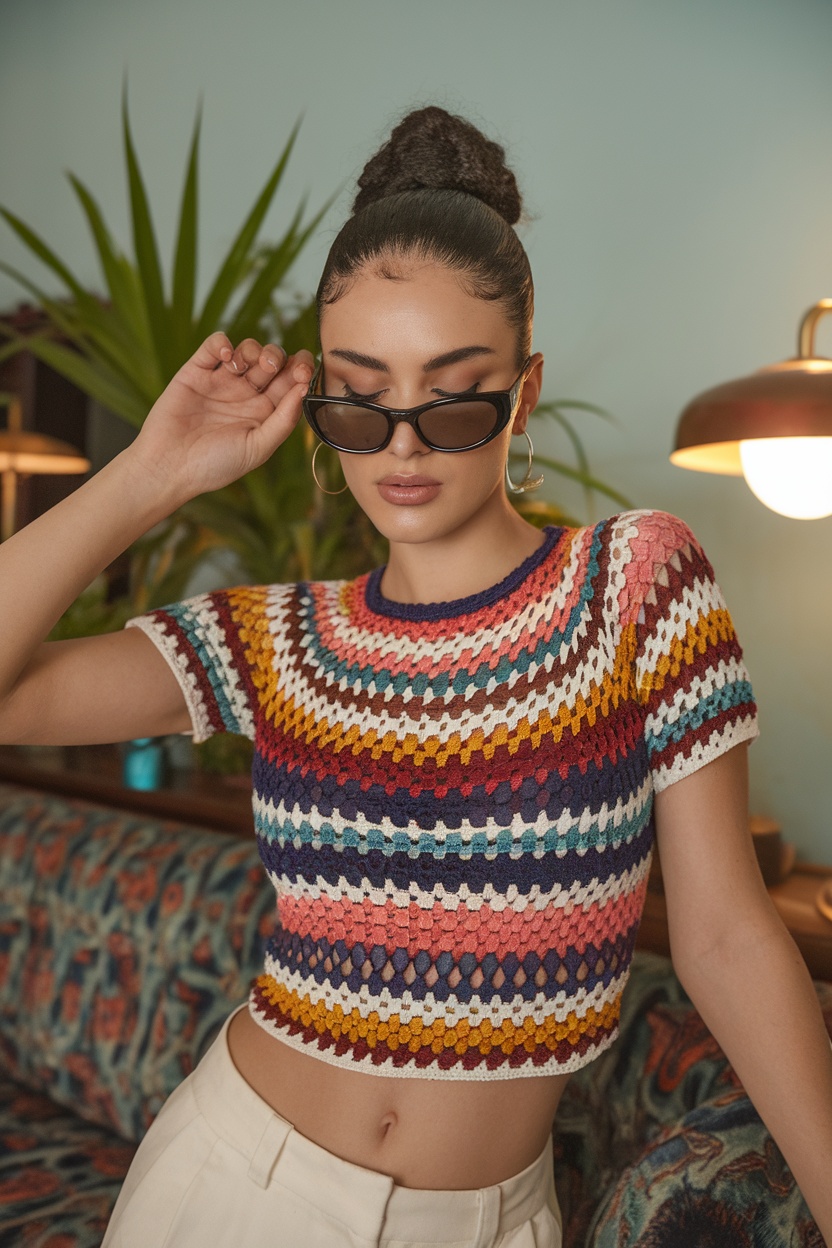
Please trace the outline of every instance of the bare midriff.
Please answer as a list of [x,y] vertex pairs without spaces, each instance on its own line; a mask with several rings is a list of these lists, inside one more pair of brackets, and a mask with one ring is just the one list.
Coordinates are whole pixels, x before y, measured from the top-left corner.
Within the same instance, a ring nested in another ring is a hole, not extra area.
[[399,1186],[421,1189],[467,1189],[495,1185],[528,1167],[544,1149],[568,1075],[533,1076],[507,1079],[457,1080],[378,1075],[344,1069],[292,1048],[260,1027],[246,1008],[234,1015],[227,1034],[231,1058],[244,1079],[279,1115],[292,1123],[298,1132],[336,1156],[363,1167],[390,1175]]

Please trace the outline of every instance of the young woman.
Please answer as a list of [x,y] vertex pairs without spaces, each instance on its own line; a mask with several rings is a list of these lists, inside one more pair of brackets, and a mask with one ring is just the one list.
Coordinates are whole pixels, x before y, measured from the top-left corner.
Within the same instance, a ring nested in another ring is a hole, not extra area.
[[[746,746],[756,733],[755,706],[731,622],[703,551],[683,522],[661,512],[629,512],[584,530],[533,529],[509,505],[506,463],[512,436],[523,436],[542,386],[542,355],[531,352],[532,280],[515,230],[521,202],[501,150],[462,120],[431,107],[407,116],[363,173],[353,215],[334,242],[319,288],[321,368],[308,355],[212,335],[165,389],[132,446],[64,502],[1,547],[0,733],[7,742],[105,742],[166,733],[236,730],[254,738],[253,813],[264,864],[278,892],[280,922],[266,950],[264,971],[193,1074],[173,1093],[139,1148],[110,1223],[105,1246],[499,1245],[503,1248],[560,1245],[560,1216],[552,1180],[551,1127],[567,1076],[613,1043],[655,836],[660,848],[675,968],[781,1147],[819,1224],[832,1244],[832,1057],[808,973],[763,888],[746,825]],[[338,450],[347,486],[389,543],[389,563],[352,581],[240,588],[206,595],[138,619],[119,635],[42,645],[65,606],[127,545],[186,499],[229,482],[268,458],[305,411],[320,437]]]

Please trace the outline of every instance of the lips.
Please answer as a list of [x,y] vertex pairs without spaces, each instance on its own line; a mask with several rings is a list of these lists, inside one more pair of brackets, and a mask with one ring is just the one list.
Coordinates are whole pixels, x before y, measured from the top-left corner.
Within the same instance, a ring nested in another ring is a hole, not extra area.
[[431,502],[441,493],[442,484],[434,478],[421,474],[394,473],[386,476],[377,482],[377,491],[384,501],[394,507],[418,507]]
[[414,487],[419,486],[432,486],[441,484],[437,480],[428,476],[415,474],[411,475],[399,474],[392,474],[385,477],[378,482],[379,485]]

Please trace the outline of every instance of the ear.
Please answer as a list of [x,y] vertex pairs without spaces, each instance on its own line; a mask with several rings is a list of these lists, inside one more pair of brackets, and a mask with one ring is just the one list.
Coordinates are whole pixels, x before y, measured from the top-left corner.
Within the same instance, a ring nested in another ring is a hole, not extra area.
[[520,401],[512,425],[512,435],[520,435],[525,431],[529,416],[534,410],[539,400],[542,386],[543,366],[544,359],[542,353],[538,352],[532,356],[528,372],[522,386]]

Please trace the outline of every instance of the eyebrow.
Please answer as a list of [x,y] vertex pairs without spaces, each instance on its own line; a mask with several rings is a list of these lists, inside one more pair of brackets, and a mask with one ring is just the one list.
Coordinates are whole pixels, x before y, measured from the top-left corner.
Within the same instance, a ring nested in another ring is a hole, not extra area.
[[[494,348],[482,345],[473,345],[466,347],[458,348],[434,357],[427,361],[423,366],[423,371],[427,373],[462,361],[484,355],[491,355],[495,354]],[[342,359],[350,363],[376,371],[390,373],[388,365],[374,357],[347,349],[339,349],[335,348],[326,354]]]

